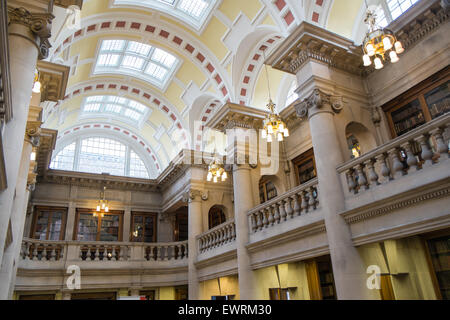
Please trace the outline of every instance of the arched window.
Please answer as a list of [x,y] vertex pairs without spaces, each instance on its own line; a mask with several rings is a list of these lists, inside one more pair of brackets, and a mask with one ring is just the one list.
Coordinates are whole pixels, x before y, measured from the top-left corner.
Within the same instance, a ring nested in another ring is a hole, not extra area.
[[139,178],[149,178],[149,173],[143,161],[131,147],[112,139],[98,136],[79,139],[63,148],[53,159],[50,166],[51,169],[92,173],[100,174],[105,173],[112,175],[123,176],[127,176]]
[[226,221],[226,217],[222,208],[218,206],[213,206],[209,211],[208,217],[209,223],[209,229],[211,229],[217,226],[222,224]]

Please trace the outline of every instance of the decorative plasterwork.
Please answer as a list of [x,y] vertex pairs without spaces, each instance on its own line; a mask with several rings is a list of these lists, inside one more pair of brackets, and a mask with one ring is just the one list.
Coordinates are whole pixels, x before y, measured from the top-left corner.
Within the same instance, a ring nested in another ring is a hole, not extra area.
[[[8,8],[8,15],[10,20],[9,25],[18,24],[28,27],[33,34],[37,38],[33,39],[28,39],[35,43],[38,48],[39,52],[39,59],[45,59],[48,57],[51,46],[49,39],[51,36],[51,32],[52,20],[55,18],[53,14],[49,13],[31,13],[23,7],[18,8]],[[24,37],[28,35],[16,33],[16,31],[10,30],[10,34],[13,34]]]
[[267,113],[259,109],[249,107],[231,103],[228,103],[223,106],[209,120],[206,125],[211,128],[219,130],[224,132],[228,129],[240,128],[247,129],[258,129],[262,128],[262,122],[265,117]]
[[397,210],[410,207],[426,201],[439,199],[449,197],[450,193],[450,179],[446,179],[442,182],[438,183],[437,187],[431,188],[433,187],[428,186],[415,191],[405,196],[399,197],[395,197],[392,199],[385,199],[371,204],[361,208],[356,208],[341,214],[347,223],[350,224],[358,223],[369,219],[383,215],[392,213]]
[[41,93],[41,102],[48,101],[57,102],[60,100],[64,99],[65,94],[69,75],[70,67],[45,61],[38,61],[37,66],[40,76],[40,81],[42,86]]
[[279,70],[290,73],[295,75],[304,64],[311,59],[324,63],[331,67],[343,70],[353,74],[362,75],[362,66],[361,51],[349,40],[324,29],[306,22],[302,22],[294,31],[267,60],[266,63]]
[[326,106],[330,106],[334,113],[339,113],[343,108],[343,102],[341,96],[334,96],[323,93],[320,89],[314,89],[314,90],[311,96],[307,98],[303,101],[294,105],[296,111],[299,118],[304,119],[311,115],[311,109],[320,109]]

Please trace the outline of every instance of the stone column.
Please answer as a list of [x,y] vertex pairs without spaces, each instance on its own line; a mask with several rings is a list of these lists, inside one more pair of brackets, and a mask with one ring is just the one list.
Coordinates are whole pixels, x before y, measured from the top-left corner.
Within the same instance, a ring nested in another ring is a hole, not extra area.
[[65,240],[69,241],[73,240],[74,228],[75,228],[76,208],[76,203],[70,201],[68,209],[66,226],[65,235]]
[[27,184],[30,165],[30,158],[33,147],[30,140],[26,138],[21,155],[19,176],[18,176],[11,214],[11,225],[13,237],[13,241],[4,253],[0,273],[0,300],[11,299],[13,294],[17,268],[19,263],[23,232],[29,195],[29,188],[27,188]]
[[250,258],[245,246],[249,241],[249,225],[247,212],[254,207],[253,195],[251,181],[251,167],[247,164],[239,165],[235,164],[233,170],[234,207],[236,230],[236,242],[238,266],[239,289],[240,299],[243,300],[257,300],[256,289],[257,284],[254,278],[254,274],[250,266]]
[[344,194],[341,182],[336,167],[345,161],[340,147],[334,120],[335,113],[340,111],[341,105],[334,102],[331,96],[323,93],[319,89],[315,89],[312,95],[296,107],[297,114],[301,117],[308,117],[316,162],[319,188],[319,202],[324,215],[337,293],[338,299],[369,299],[373,298],[370,291],[366,286],[367,275],[365,266],[362,259],[358,253],[352,242],[350,228],[338,213],[345,209]]
[[196,237],[202,233],[202,204],[201,191],[191,189],[185,196],[185,201],[188,201],[188,285],[189,289],[188,290],[189,300],[199,300],[199,282],[195,262],[197,261],[198,249],[198,245]]
[[130,240],[130,236],[131,218],[131,208],[129,207],[125,207],[124,212],[123,231],[123,241],[125,242],[129,242]]
[[3,136],[3,143],[5,163],[7,170],[7,180],[8,188],[0,193],[0,263],[3,259],[4,246],[6,234],[13,204],[14,195],[18,177],[21,158],[21,151],[23,148],[23,142],[28,115],[28,111],[37,59],[40,58],[46,58],[50,46],[48,40],[50,36],[51,22],[54,17],[52,14],[44,13],[35,14],[29,12],[23,8],[8,8],[8,13],[10,21],[9,26],[10,69],[11,79],[12,109],[13,114],[10,122],[5,125]]

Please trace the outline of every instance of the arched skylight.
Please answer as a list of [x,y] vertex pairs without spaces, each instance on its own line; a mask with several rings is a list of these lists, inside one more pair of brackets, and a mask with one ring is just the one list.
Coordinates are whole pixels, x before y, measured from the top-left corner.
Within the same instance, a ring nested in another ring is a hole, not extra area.
[[82,116],[91,115],[96,115],[103,116],[107,114],[120,118],[122,120],[128,120],[139,123],[143,121],[150,109],[141,103],[123,97],[113,96],[90,96],[85,99],[82,111]]
[[193,26],[198,30],[202,27],[209,14],[212,10],[217,0],[114,0],[114,6],[139,6],[151,8],[165,12],[182,20]]
[[120,73],[133,76],[150,82],[159,88],[164,89],[174,72],[179,62],[177,58],[171,54],[161,49],[145,44],[139,42],[123,40],[103,40],[100,47],[94,71],[94,74],[115,73]]
[[107,173],[111,175],[135,177],[140,178],[149,178],[149,173],[144,163],[134,150],[118,141],[103,137],[88,137],[90,138],[79,139],[63,148],[53,159],[50,166],[51,169],[92,173],[98,174]]

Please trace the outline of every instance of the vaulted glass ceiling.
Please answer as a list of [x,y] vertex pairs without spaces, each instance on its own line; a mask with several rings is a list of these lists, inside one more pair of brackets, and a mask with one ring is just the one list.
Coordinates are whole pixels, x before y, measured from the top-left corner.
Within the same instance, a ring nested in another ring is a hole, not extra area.
[[130,120],[134,122],[140,122],[143,120],[149,109],[144,105],[138,102],[123,97],[113,96],[90,96],[85,99],[82,111],[82,115],[85,116],[96,115],[94,114],[103,115],[108,114],[119,118],[119,120]]
[[139,42],[123,40],[103,40],[101,44],[94,71],[94,74],[115,73],[119,73],[136,77],[150,82],[161,89],[165,87],[173,74],[179,62],[177,58],[164,50],[145,44]]
[[114,0],[114,6],[141,6],[160,10],[178,18],[195,27],[197,30],[201,28],[209,14],[212,10],[217,0]]

